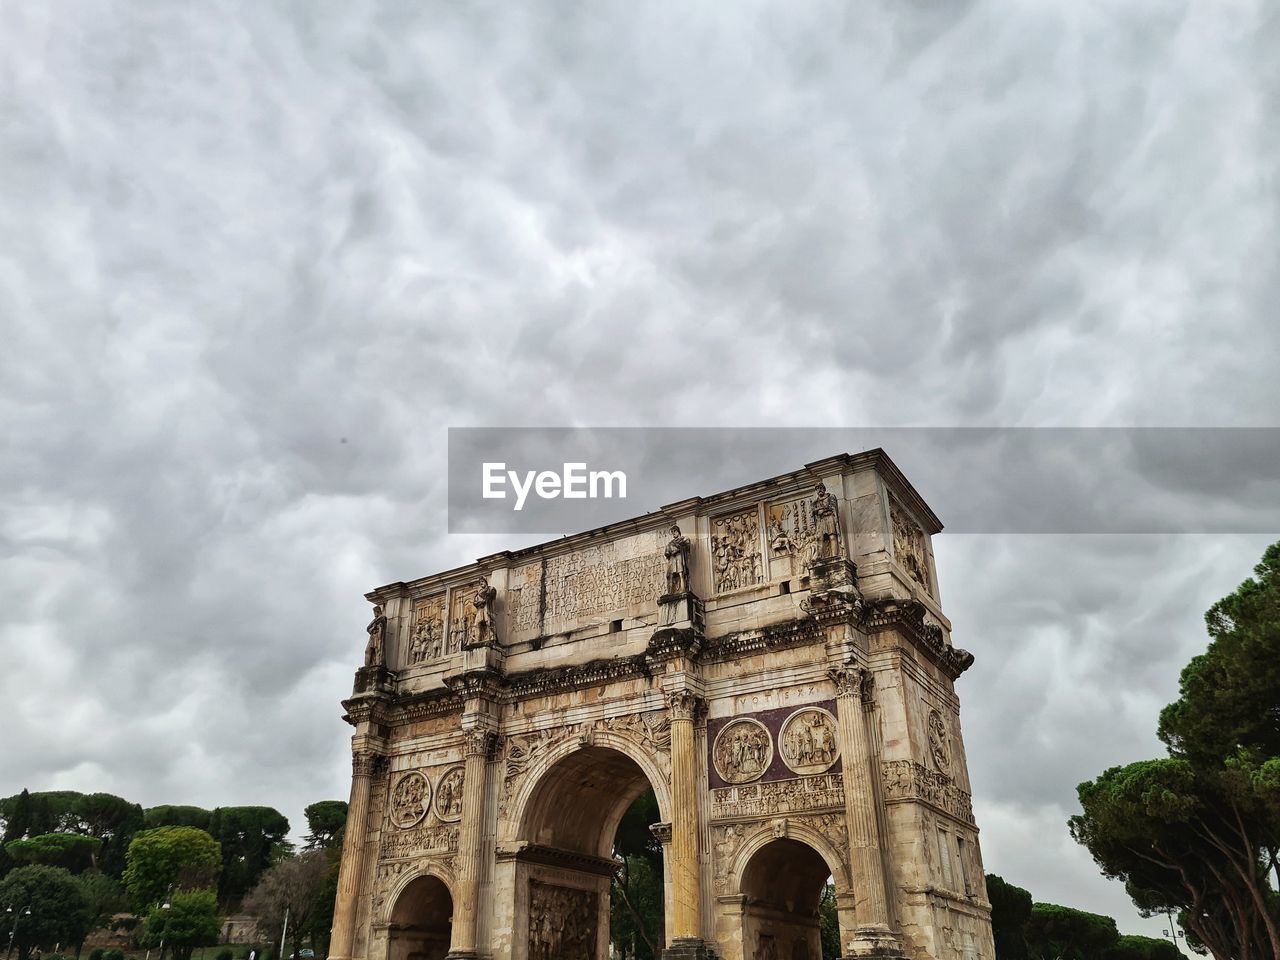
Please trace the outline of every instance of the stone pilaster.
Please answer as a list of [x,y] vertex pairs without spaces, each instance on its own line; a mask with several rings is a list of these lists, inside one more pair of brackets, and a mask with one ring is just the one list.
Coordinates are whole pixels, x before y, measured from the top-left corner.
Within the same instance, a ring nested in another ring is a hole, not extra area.
[[854,912],[857,928],[851,942],[842,945],[848,957],[897,956],[902,954],[900,939],[893,933],[887,892],[886,869],[877,805],[878,759],[873,748],[874,739],[869,726],[873,719],[873,681],[869,669],[846,663],[828,671],[836,687],[839,709],[838,731],[843,762],[847,825],[850,842],[850,865],[855,896]]
[[351,960],[360,887],[364,873],[364,859],[371,784],[376,765],[383,758],[370,752],[360,751],[353,754],[352,782],[335,906],[334,919],[331,935],[330,957],[336,960]]
[[454,905],[451,946],[447,958],[473,958],[477,956],[477,913],[481,873],[483,865],[484,810],[488,762],[498,738],[492,731],[474,729],[467,732],[465,743],[463,791],[456,878],[457,896]]

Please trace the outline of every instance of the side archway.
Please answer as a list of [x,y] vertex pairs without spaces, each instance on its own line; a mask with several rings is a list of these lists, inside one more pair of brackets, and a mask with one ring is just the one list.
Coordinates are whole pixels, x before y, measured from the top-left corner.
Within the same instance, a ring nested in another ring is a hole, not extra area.
[[387,901],[389,905],[384,919],[387,937],[387,960],[444,960],[450,948],[454,902],[452,878],[447,879],[437,867],[430,867],[424,871],[404,877],[389,894]]
[[837,897],[850,893],[849,873],[838,851],[825,837],[807,825],[789,823],[776,828],[768,825],[748,838],[734,859],[730,886],[736,893],[735,923],[740,926],[734,933],[741,944],[744,957],[808,960],[820,960],[822,954],[819,906],[829,877],[835,885]]

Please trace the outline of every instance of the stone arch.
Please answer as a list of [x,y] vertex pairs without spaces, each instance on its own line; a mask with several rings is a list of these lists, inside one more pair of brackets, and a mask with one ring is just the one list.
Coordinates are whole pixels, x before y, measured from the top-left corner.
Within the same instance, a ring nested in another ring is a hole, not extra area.
[[[837,851],[815,828],[803,823],[783,821],[768,824],[751,835],[733,858],[730,901],[736,904],[729,937],[741,945],[742,957],[806,957],[815,960],[822,955],[819,906],[828,875],[833,879],[837,894],[848,893],[849,873]],[[841,917],[842,939],[846,921]]]
[[[500,840],[513,841],[530,838],[521,836],[528,830],[533,805],[540,790],[545,790],[561,763],[576,754],[591,751],[613,752],[624,757],[643,774],[648,786],[654,790],[661,818],[668,823],[672,817],[672,803],[668,770],[663,767],[654,751],[634,738],[609,730],[595,730],[549,745],[532,758],[512,797],[505,822],[500,827]],[[614,828],[629,803],[639,795],[638,791],[621,808],[610,827]],[[606,857],[608,852],[591,851]],[[605,830],[611,840],[612,833]]]
[[376,920],[383,923],[389,922],[396,904],[407,887],[413,882],[424,877],[432,877],[442,882],[451,897],[456,904],[456,881],[452,870],[445,864],[429,859],[414,869],[407,870],[397,878],[394,884],[386,892],[380,913]]
[[768,823],[761,826],[746,838],[732,859],[728,873],[728,889],[734,893],[741,892],[745,870],[757,852],[775,840],[786,839],[797,841],[813,849],[825,862],[835,883],[837,895],[852,892],[852,880],[844,856],[826,837],[811,825],[800,821],[788,820],[780,824]]
[[381,911],[381,922],[377,926],[385,940],[385,949],[371,944],[370,956],[384,956],[389,960],[444,960],[450,948],[457,902],[456,885],[450,871],[435,863],[429,862],[417,869],[405,871],[388,893]]

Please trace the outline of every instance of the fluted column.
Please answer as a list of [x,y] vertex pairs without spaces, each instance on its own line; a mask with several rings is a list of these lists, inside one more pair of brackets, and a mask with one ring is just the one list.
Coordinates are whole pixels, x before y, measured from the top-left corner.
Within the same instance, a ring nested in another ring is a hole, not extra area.
[[670,855],[673,887],[674,913],[672,920],[673,940],[701,940],[700,833],[698,819],[697,770],[695,751],[695,723],[706,711],[705,701],[691,691],[679,690],[667,694],[671,715],[672,810]]
[[351,960],[353,948],[359,893],[364,871],[364,858],[371,782],[378,757],[372,753],[358,752],[353,755],[352,782],[335,905],[334,922],[331,931],[330,957],[334,960]]
[[886,870],[877,805],[878,758],[875,754],[869,723],[873,721],[872,678],[870,671],[854,665],[842,665],[828,672],[837,687],[839,743],[843,760],[843,778],[850,846],[850,864],[855,895],[854,912],[858,931],[853,946],[855,954],[860,944],[869,953],[881,954],[897,940],[892,934],[886,882]]
[[454,904],[451,944],[448,958],[476,958],[479,891],[482,868],[487,765],[497,738],[493,732],[481,730],[472,730],[467,733],[464,748],[464,776],[458,853],[456,863],[456,898]]

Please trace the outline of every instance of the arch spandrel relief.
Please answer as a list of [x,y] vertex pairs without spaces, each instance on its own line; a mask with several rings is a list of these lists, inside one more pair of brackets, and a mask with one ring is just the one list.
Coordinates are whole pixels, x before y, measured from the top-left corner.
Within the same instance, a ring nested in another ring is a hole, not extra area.
[[419,771],[409,771],[399,777],[392,789],[390,804],[390,819],[395,826],[404,829],[416,826],[426,815],[430,807],[432,795],[432,786],[426,775]]
[[456,765],[447,769],[440,777],[435,791],[434,810],[436,817],[443,822],[455,822],[461,819],[465,772],[463,765]]

